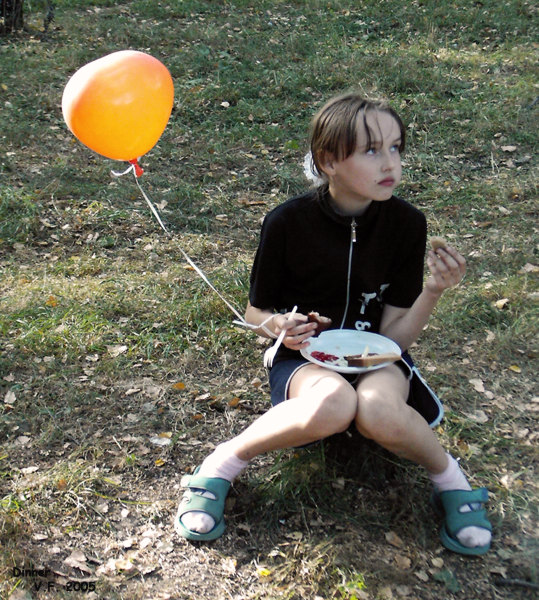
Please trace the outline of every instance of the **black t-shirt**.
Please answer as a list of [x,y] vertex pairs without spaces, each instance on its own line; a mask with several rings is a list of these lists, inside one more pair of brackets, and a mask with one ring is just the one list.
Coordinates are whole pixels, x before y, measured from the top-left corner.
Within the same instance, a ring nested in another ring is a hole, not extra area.
[[[383,202],[373,201],[363,215],[354,217],[340,215],[332,208],[330,194],[322,188],[293,198],[273,209],[264,219],[259,245],[251,272],[249,300],[257,308],[286,312],[297,304],[299,313],[314,311],[331,318],[333,329],[339,327],[378,332],[384,304],[407,308],[411,306],[422,290],[426,236],[426,220],[422,212],[403,200],[395,197]],[[275,361],[298,356],[298,352],[291,351],[281,346]]]

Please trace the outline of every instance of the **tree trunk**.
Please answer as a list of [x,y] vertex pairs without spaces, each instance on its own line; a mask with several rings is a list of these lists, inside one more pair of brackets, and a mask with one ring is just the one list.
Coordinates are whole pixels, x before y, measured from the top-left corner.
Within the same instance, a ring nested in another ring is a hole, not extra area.
[[23,4],[24,0],[0,0],[0,34],[6,34],[24,28],[23,11]]

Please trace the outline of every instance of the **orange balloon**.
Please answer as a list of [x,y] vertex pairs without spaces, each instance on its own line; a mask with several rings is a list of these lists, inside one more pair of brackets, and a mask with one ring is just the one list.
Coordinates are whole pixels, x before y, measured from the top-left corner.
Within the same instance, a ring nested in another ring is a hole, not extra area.
[[78,70],[67,83],[62,96],[62,110],[65,121],[70,130],[82,143],[103,156],[118,160],[134,160],[148,152],[157,142],[165,128],[171,113],[174,96],[173,82],[169,71],[159,60],[145,53],[127,50],[113,53],[89,63]]

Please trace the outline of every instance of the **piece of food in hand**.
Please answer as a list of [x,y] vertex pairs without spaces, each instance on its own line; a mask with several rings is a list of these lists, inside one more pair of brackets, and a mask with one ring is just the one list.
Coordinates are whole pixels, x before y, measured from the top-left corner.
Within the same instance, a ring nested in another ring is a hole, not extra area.
[[373,353],[367,354],[349,355],[344,357],[350,367],[368,367],[385,363],[395,362],[401,359],[401,355],[396,353],[381,353],[379,354]]
[[436,252],[438,249],[443,248],[447,248],[448,244],[446,240],[442,237],[438,236],[434,236],[430,238],[430,243],[433,251]]
[[332,321],[330,318],[321,316],[318,312],[313,311],[308,313],[308,322],[315,322],[317,325],[314,335],[316,336],[326,329],[330,328]]

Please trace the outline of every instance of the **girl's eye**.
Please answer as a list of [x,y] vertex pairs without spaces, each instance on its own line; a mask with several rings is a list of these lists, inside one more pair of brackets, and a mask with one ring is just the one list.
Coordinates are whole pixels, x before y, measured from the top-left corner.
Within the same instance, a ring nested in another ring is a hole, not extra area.
[[400,153],[400,150],[399,145],[395,145],[390,148],[391,152],[395,152]]
[[373,147],[366,149],[366,154],[369,155],[375,155],[377,151],[377,149]]

